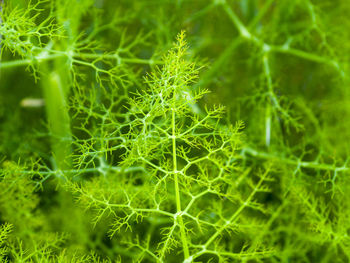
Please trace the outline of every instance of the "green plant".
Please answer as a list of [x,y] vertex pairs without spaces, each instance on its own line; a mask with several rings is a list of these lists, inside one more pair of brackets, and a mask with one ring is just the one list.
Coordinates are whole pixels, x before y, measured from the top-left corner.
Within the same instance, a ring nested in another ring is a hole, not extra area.
[[1,39],[0,72],[0,262],[301,262],[346,262],[350,260],[349,219],[349,132],[348,54],[350,37],[347,29],[350,6],[346,1],[228,0],[201,1],[59,0],[14,0],[1,3],[0,32]]
[[[186,61],[184,57],[187,49],[183,33],[181,33],[174,48],[163,59],[164,65],[146,79],[148,87],[137,92],[133,97],[128,99],[125,116],[126,124],[111,121],[109,133],[101,132],[105,136],[102,140],[94,135],[84,147],[82,155],[98,165],[103,175],[82,186],[75,185],[71,187],[85,207],[94,208],[97,212],[95,224],[105,215],[113,216],[109,233],[111,238],[120,230],[131,230],[137,227],[139,221],[146,228],[156,217],[158,222],[145,233],[137,233],[138,237],[132,234],[126,245],[140,251],[139,261],[146,257],[158,262],[172,260],[173,255],[182,254],[185,262],[191,262],[201,257],[208,259],[214,255],[223,260],[227,258],[239,258],[241,253],[246,257],[268,255],[270,251],[258,251],[234,253],[230,245],[225,245],[228,237],[226,233],[242,230],[237,222],[241,220],[243,211],[247,209],[264,211],[263,207],[254,200],[257,193],[269,191],[264,182],[269,181],[268,172],[264,172],[255,179],[246,178],[246,172],[236,167],[236,151],[239,146],[239,130],[243,128],[241,122],[234,128],[220,129],[220,119],[223,111],[222,107],[217,107],[212,110],[207,109],[204,117],[200,118],[197,114],[193,114],[190,106],[205,94],[206,90],[194,92],[190,89],[192,83],[196,81],[198,70],[194,64]],[[142,167],[141,172],[132,174],[115,173],[113,167],[110,171],[103,161],[105,155],[118,148],[123,149],[121,170]],[[113,138],[113,142],[102,147],[100,141],[106,142]],[[113,121],[113,112],[107,111],[104,116],[108,114]],[[118,239],[126,238],[123,233]],[[79,165],[85,161],[79,160]]]

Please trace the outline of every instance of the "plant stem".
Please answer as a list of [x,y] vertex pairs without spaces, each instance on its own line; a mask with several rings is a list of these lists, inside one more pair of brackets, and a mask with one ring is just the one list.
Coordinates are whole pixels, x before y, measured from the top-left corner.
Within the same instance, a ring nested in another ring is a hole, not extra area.
[[71,153],[71,141],[70,120],[67,107],[66,98],[67,91],[64,82],[65,82],[57,71],[50,72],[47,65],[43,65],[42,68],[44,72],[41,80],[46,106],[46,110],[50,133],[51,133],[51,146],[54,156],[56,169],[64,170],[71,168],[71,163],[70,159]]
[[[73,53],[72,57],[75,58],[95,59],[103,57],[107,59],[115,59],[120,63],[148,65],[158,64],[162,64],[162,62],[157,60],[148,59],[134,58],[123,58],[116,54],[106,54],[84,53]],[[64,58],[64,57],[68,58],[69,56],[68,52],[62,51],[56,51],[53,53],[35,57],[32,59],[23,59],[7,61],[0,63],[0,69],[5,68],[10,68],[14,67],[31,65],[37,63],[41,63],[45,61],[53,60],[57,58]]]
[[173,164],[174,182],[175,186],[176,202],[177,215],[178,217],[181,235],[181,239],[183,247],[184,253],[184,259],[186,260],[189,256],[189,250],[186,237],[185,228],[182,215],[180,192],[178,178],[177,164],[176,143],[176,135],[175,114],[175,89],[174,92],[173,98],[174,99],[172,107],[172,137],[173,159]]

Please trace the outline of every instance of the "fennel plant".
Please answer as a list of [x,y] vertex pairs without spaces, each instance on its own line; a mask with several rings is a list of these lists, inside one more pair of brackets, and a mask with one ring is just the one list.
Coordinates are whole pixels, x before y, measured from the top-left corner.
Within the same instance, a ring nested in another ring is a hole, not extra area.
[[210,1],[171,0],[72,0],[14,0],[1,2],[0,25],[0,262],[346,262],[350,261],[349,138],[350,100],[348,88],[350,36],[348,32],[350,3],[343,1],[214,0]]

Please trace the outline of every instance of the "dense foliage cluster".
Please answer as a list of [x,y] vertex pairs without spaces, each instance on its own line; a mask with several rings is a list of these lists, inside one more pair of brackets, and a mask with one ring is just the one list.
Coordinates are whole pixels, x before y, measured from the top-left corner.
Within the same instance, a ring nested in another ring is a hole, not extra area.
[[349,50],[350,2],[339,0],[280,0],[69,0],[6,0],[1,2],[0,27],[0,262],[339,262],[350,262],[350,168],[349,157],[350,135]]

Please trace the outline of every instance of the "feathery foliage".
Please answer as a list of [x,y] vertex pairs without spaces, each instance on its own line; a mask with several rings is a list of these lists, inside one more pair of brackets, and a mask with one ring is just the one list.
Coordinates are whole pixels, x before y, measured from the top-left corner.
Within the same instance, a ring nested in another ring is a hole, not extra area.
[[346,1],[228,0],[197,1],[101,0],[14,0],[0,2],[0,262],[312,262],[348,262],[350,258],[349,139],[349,44],[350,36],[348,32],[350,4]]

